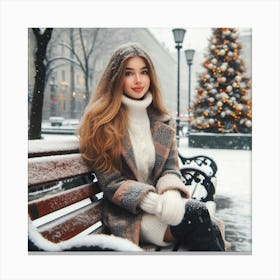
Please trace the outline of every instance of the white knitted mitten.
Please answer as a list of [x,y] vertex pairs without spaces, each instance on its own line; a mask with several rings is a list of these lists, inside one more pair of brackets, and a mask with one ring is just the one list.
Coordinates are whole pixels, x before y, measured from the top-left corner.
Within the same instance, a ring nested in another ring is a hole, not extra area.
[[154,192],[151,191],[147,193],[141,201],[139,205],[141,209],[148,213],[153,214],[158,214],[161,210],[161,195],[158,194]]
[[161,195],[161,211],[157,214],[162,222],[167,224],[170,225],[178,225],[182,220],[184,216],[185,212],[185,206],[186,200],[182,198],[182,197],[179,191],[175,190],[168,190]]
[[139,205],[141,209],[148,213],[153,214],[159,217],[160,221],[168,225],[178,225],[182,221],[185,211],[185,207],[186,199],[182,198],[179,191],[175,190],[169,190],[160,195],[153,192],[148,192],[142,200]]

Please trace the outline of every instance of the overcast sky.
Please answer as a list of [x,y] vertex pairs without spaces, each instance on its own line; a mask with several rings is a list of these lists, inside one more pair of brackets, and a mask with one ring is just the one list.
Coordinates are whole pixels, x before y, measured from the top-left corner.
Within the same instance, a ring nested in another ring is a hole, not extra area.
[[[187,49],[192,48],[198,51],[203,51],[208,45],[208,37],[209,39],[211,33],[211,29],[209,28],[188,28],[183,27],[186,31],[183,43],[183,48],[181,49]],[[174,36],[173,38],[172,28],[149,28],[149,29],[159,41],[159,42],[163,42],[168,49],[172,52],[176,51],[175,47]]]

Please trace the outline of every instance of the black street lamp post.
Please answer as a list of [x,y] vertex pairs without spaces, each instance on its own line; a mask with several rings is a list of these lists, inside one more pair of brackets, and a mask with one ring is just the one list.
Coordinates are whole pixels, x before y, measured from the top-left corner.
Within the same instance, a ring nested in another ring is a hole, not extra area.
[[186,30],[184,29],[178,28],[180,29],[172,29],[173,34],[175,42],[175,47],[177,50],[177,57],[178,55],[177,64],[178,67],[177,72],[177,116],[176,120],[177,124],[176,133],[177,143],[179,146],[179,142],[180,120],[180,49],[182,48],[182,44],[184,39],[184,37]]
[[195,50],[191,49],[187,49],[186,51],[185,49],[185,55],[187,62],[189,70],[188,87],[188,125],[187,136],[189,142],[190,128],[190,107],[191,89],[191,66],[193,61],[194,53],[195,55]]

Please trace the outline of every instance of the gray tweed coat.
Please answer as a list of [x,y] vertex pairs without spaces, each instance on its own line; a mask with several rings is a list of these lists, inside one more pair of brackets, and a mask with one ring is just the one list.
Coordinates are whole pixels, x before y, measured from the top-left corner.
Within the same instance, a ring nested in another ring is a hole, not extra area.
[[[122,161],[122,170],[118,171],[114,169],[109,172],[103,173],[96,173],[100,186],[104,194],[105,201],[104,206],[104,217],[103,222],[108,227],[112,234],[126,238],[139,245],[140,229],[141,219],[143,211],[137,206],[145,194],[150,191],[154,191],[158,193],[162,193],[169,189],[177,189],[181,191],[184,196],[189,197],[187,190],[182,183],[178,165],[178,157],[175,134],[175,122],[169,115],[157,115],[149,109],[148,113],[150,120],[152,137],[156,153],[155,163],[152,175],[153,181],[153,185],[143,183],[137,169],[132,146],[128,132],[123,136]],[[159,179],[166,174],[175,174],[179,182],[176,186],[163,183],[159,184]]]

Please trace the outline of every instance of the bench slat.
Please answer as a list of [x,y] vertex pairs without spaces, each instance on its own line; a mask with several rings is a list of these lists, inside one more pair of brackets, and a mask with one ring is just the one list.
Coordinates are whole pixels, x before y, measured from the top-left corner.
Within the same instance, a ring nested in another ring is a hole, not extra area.
[[36,158],[30,158],[28,162],[28,183],[29,187],[31,187],[56,181],[80,175],[85,174],[91,171],[88,166],[84,162],[80,154],[68,154],[64,155],[60,155],[48,156]]
[[102,202],[96,202],[98,203],[93,203],[89,205],[78,211],[69,214],[61,218],[39,228],[39,232],[47,239],[52,242],[58,243],[58,242],[69,239],[75,236],[94,224],[102,220]]
[[96,185],[90,184],[86,184],[72,189],[55,194],[50,196],[34,200],[28,203],[28,210],[31,220],[37,219],[58,210],[75,203],[84,199],[89,198],[100,191]]
[[77,153],[79,152],[79,143],[78,139],[70,140],[44,140],[38,139],[40,140],[29,140],[28,143],[28,156],[29,158],[50,155],[64,154]]

